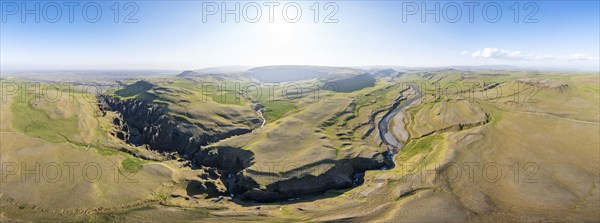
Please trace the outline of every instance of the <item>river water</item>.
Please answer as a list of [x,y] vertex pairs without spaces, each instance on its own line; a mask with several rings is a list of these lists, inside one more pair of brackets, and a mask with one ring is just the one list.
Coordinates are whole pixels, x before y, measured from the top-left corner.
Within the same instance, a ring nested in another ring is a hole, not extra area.
[[406,99],[386,114],[383,117],[378,124],[380,137],[385,144],[387,145],[388,149],[386,156],[387,159],[390,160],[393,166],[387,168],[393,168],[395,165],[394,161],[393,156],[399,152],[403,146],[403,143],[398,140],[389,130],[392,121],[394,116],[398,114],[401,110],[412,104],[422,97],[422,93],[419,88],[413,86],[409,86],[416,94],[416,96]]

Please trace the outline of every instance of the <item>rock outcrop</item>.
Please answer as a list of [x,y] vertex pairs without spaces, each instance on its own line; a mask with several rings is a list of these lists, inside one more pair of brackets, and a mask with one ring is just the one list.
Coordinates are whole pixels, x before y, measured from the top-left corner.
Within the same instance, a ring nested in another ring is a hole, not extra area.
[[[270,202],[303,197],[322,193],[334,189],[344,189],[362,184],[365,170],[381,169],[390,165],[390,161],[385,158],[383,154],[379,153],[370,158],[357,157],[353,158],[338,160],[331,160],[323,161],[333,166],[323,173],[309,174],[304,174],[292,177],[279,181],[271,181],[267,184],[261,185],[250,175],[255,177],[261,174],[247,170],[238,173],[235,177],[234,185],[229,187],[233,188],[233,193],[238,194],[243,198],[260,202]],[[292,173],[298,169],[292,169],[286,172]],[[264,175],[261,177],[269,177]]]
[[252,128],[232,127],[214,129],[204,126],[200,123],[193,123],[186,119],[178,116],[169,114],[167,105],[158,103],[154,103],[135,99],[130,99],[122,100],[118,98],[103,96],[103,100],[111,110],[119,112],[126,123],[129,135],[126,139],[126,141],[135,145],[147,145],[150,149],[162,152],[177,152],[184,158],[197,161],[202,159],[195,159],[196,154],[200,154],[201,147],[205,146],[213,142],[230,137],[251,132]]
[[[232,194],[245,199],[263,202],[270,202],[319,194],[329,190],[349,188],[362,183],[365,170],[381,169],[392,165],[383,152],[351,156],[342,159],[332,159],[320,160],[308,165],[279,173],[271,172],[259,172],[253,167],[255,155],[253,151],[232,146],[212,146],[211,144],[226,138],[249,133],[260,126],[261,120],[250,115],[243,116],[237,115],[237,110],[219,109],[220,118],[230,113],[237,116],[223,121],[235,123],[215,123],[208,117],[190,113],[189,117],[174,105],[160,100],[160,93],[155,92],[163,88],[143,83],[136,83],[136,91],[127,91],[128,95],[144,95],[144,98],[104,95],[100,98],[104,108],[117,112],[118,116],[113,123],[118,130],[117,137],[135,145],[145,145],[149,149],[168,154],[177,153],[182,158],[191,162],[195,168],[216,170],[214,176],[206,176],[207,180],[190,179],[187,189],[189,193],[206,193],[208,197],[221,196],[225,194]],[[297,174],[320,164],[327,166],[323,171]],[[260,179],[274,174],[279,176],[278,180],[266,181]],[[261,105],[255,105],[254,110],[262,109]],[[210,104],[214,106],[230,106],[224,105]]]

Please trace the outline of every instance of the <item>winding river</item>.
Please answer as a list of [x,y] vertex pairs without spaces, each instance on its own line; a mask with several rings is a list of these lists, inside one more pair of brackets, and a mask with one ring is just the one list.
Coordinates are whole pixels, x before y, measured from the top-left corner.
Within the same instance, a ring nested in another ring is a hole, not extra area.
[[385,144],[387,145],[388,149],[387,156],[386,154],[387,159],[391,161],[392,166],[387,168],[394,168],[395,164],[393,156],[399,152],[403,146],[403,143],[398,140],[389,130],[390,126],[394,116],[398,114],[401,110],[412,104],[418,100],[422,97],[422,93],[419,88],[414,86],[409,86],[417,95],[406,100],[402,102],[386,114],[383,117],[378,124],[380,137]]
[[[380,137],[381,137],[383,142],[387,145],[388,151],[386,154],[386,158],[391,165],[385,169],[390,169],[394,167],[395,163],[393,157],[401,150],[403,143],[398,140],[390,131],[389,128],[394,117],[399,112],[420,99],[422,97],[422,93],[419,88],[414,86],[409,86],[417,95],[407,99],[405,98],[400,101],[387,113],[384,116],[378,123]],[[234,197],[233,188],[236,182],[235,174],[229,173],[225,180],[227,183],[227,188],[229,192],[231,197]],[[364,176],[364,172],[359,172],[361,173],[356,173],[353,177],[353,186],[357,186],[361,184],[360,181]],[[259,114],[263,122],[259,128],[252,130],[254,131],[263,127],[266,123],[266,119],[264,116],[262,108],[256,109]],[[290,200],[294,200],[310,196],[302,196],[289,199]]]

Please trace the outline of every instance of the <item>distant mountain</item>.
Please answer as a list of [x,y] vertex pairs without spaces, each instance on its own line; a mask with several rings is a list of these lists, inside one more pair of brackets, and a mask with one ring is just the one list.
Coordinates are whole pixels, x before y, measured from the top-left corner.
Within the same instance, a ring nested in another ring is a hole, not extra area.
[[124,88],[115,91],[115,95],[117,95],[121,97],[129,97],[141,94],[146,92],[154,87],[155,85],[149,82],[142,80],[141,80],[129,85],[128,85]]
[[553,69],[548,69],[532,67],[524,67],[508,65],[496,64],[498,65],[473,65],[469,66],[465,65],[440,66],[418,67],[420,66],[411,67],[407,66],[385,65],[363,66],[352,67],[354,68],[363,69],[373,73],[379,72],[379,71],[392,69],[401,72],[423,70],[453,69],[466,71],[487,70],[546,70],[551,70]]
[[373,71],[389,69],[392,69],[398,71],[402,71],[406,70],[415,69],[415,67],[402,66],[392,65],[375,65],[371,66],[354,66],[353,68],[368,70]]
[[186,70],[176,76],[179,77],[189,77],[198,75],[201,74],[192,70]]
[[242,73],[253,67],[247,66],[222,66],[220,67],[212,67],[194,70],[188,70],[184,71],[178,75],[176,76],[181,77],[188,77],[204,75],[209,74],[216,74],[237,73]]
[[478,66],[453,66],[441,67],[444,68],[449,68],[459,70],[463,70],[467,71],[472,70],[470,71],[477,70],[521,70],[525,69],[522,67],[507,65],[480,65]]
[[362,70],[352,68],[340,67],[313,66],[291,65],[282,65],[280,66],[268,66],[252,68],[247,71],[247,75],[263,82],[281,82],[305,80],[319,78],[323,78],[331,75],[340,74],[359,74],[363,72]]
[[369,87],[375,86],[376,80],[371,74],[368,73],[358,74],[359,75],[351,74],[335,75],[322,79],[321,81],[327,84],[326,86],[332,86],[337,89],[332,89],[328,87],[328,90],[333,90],[337,92],[350,92],[358,90]]

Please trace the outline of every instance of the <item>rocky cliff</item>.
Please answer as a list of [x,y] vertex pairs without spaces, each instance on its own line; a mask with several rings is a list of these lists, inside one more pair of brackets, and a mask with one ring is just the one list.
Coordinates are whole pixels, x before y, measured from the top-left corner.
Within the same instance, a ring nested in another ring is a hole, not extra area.
[[[160,92],[172,92],[169,87],[142,82],[138,82],[127,87],[116,95],[104,95],[100,97],[103,108],[119,113],[113,124],[118,131],[115,136],[134,145],[145,145],[152,150],[168,153],[176,152],[183,159],[191,161],[193,167],[202,169],[209,168],[217,172],[215,176],[203,181],[211,181],[226,187],[228,194],[233,194],[244,199],[262,202],[270,202],[318,194],[333,189],[342,189],[360,185],[365,171],[387,167],[391,164],[384,154],[378,152],[350,155],[340,159],[331,158],[323,159],[315,157],[314,161],[290,170],[261,172],[254,160],[258,156],[251,150],[245,148],[243,143],[239,146],[225,146],[213,143],[230,137],[247,134],[260,127],[263,121],[255,111],[262,108],[260,106],[248,107],[244,105],[230,105],[213,103],[205,104],[194,102],[193,94],[183,91],[174,99]],[[205,185],[196,189],[210,196],[221,196],[224,192]],[[176,99],[189,101],[185,107],[172,102]],[[327,166],[319,171],[306,171],[318,165]],[[278,179],[263,180],[277,174]],[[189,184],[190,190],[197,184]]]
[[357,157],[339,160],[326,160],[314,165],[319,165],[325,163],[332,166],[328,170],[309,174],[294,175],[293,172],[301,172],[300,168],[291,169],[281,174],[289,174],[290,176],[283,180],[277,181],[267,181],[268,183],[262,185],[256,182],[257,178],[266,177],[271,173],[257,173],[251,170],[244,170],[235,175],[235,181],[229,182],[235,185],[229,186],[234,194],[239,194],[242,198],[262,202],[269,202],[299,198],[312,195],[320,194],[333,189],[344,189],[363,184],[364,171],[384,168],[390,165],[390,161],[386,159],[383,154],[375,154],[372,158]]
[[[200,161],[205,160],[200,158],[196,159],[196,155],[201,155],[201,147],[205,146],[213,142],[230,137],[251,132],[253,126],[245,127],[231,126],[215,129],[204,125],[200,122],[193,122],[185,118],[175,115],[169,113],[168,105],[133,99],[122,100],[114,97],[104,96],[101,98],[111,110],[119,112],[127,125],[128,133],[127,141],[135,145],[147,145],[151,149],[163,152],[178,152],[183,158]],[[259,118],[249,121],[253,123],[260,123]]]

